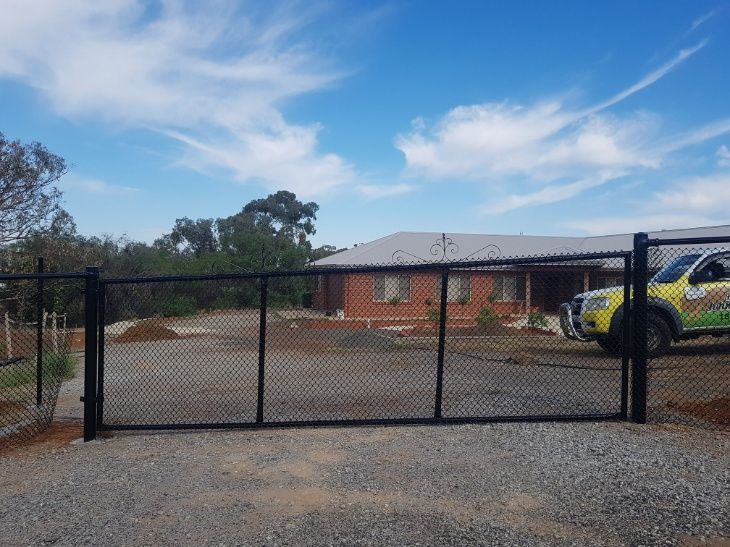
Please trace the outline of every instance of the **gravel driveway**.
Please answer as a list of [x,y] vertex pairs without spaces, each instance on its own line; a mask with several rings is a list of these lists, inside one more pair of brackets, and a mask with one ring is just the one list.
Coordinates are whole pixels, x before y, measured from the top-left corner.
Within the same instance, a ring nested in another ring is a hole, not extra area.
[[3,544],[211,544],[222,545],[251,544],[299,545],[322,544],[501,544],[618,545],[635,544],[724,545],[730,541],[728,451],[729,435],[678,426],[642,426],[605,422],[565,424],[524,423],[450,426],[333,428],[140,434],[120,434],[93,443],[69,445],[64,439],[81,434],[78,424],[58,425],[34,446],[0,456],[0,526]]

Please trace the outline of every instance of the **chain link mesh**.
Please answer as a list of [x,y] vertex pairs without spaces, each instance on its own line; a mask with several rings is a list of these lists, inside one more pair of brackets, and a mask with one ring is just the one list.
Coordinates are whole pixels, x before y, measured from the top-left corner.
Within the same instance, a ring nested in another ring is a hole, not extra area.
[[83,347],[83,309],[82,282],[77,280],[44,279],[41,287],[38,279],[8,280],[0,282],[0,449],[20,445],[45,429],[52,420],[61,382],[74,376],[77,365],[77,351]]
[[648,259],[649,272],[652,277],[648,290],[647,338],[649,351],[647,417],[650,422],[674,422],[723,429],[730,428],[730,305],[730,248],[714,244],[698,246],[650,247]]
[[[605,332],[615,345],[608,353],[587,333],[585,341],[566,338],[561,321],[561,303],[570,307],[577,294],[598,289],[623,295],[624,256],[608,253],[604,256],[551,258],[527,257],[517,260],[446,263],[431,266],[398,264],[383,268],[313,269],[311,273],[273,273],[264,277],[172,281],[118,280],[106,285],[103,425],[126,427],[269,423],[303,423],[417,420],[442,418],[486,419],[543,417],[616,418],[622,414],[622,379],[626,380],[628,362],[621,357],[621,332]],[[448,271],[444,322],[440,321],[443,270]],[[442,385],[438,384],[440,332],[444,333]],[[261,312],[263,290],[266,310]]]

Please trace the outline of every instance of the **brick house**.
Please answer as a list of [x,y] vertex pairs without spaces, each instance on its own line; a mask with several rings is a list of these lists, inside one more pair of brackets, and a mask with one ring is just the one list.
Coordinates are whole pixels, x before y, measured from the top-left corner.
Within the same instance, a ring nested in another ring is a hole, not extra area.
[[[347,273],[346,267],[470,260],[475,261],[498,257],[554,256],[558,255],[632,250],[633,234],[587,237],[561,237],[516,235],[446,234],[427,232],[399,232],[310,263],[311,267],[343,268],[343,273],[330,273],[317,276],[316,288],[312,296],[312,308],[332,312],[351,320],[391,320],[422,319],[428,316],[430,310],[438,309],[440,297],[440,271],[399,271],[374,273]],[[530,311],[541,311],[547,314],[557,314],[559,305],[581,292],[623,284],[623,259],[608,259],[527,266],[450,270],[447,308],[450,319],[472,320],[487,302],[500,315],[525,315]],[[727,235],[729,226],[655,232],[649,237],[670,238]]]

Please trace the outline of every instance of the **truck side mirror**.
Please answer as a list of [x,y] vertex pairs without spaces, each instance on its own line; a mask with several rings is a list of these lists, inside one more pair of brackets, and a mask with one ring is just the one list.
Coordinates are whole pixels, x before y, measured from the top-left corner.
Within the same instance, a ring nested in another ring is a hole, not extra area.
[[703,269],[697,270],[690,274],[688,281],[691,285],[712,281],[713,279],[712,271],[707,269]]

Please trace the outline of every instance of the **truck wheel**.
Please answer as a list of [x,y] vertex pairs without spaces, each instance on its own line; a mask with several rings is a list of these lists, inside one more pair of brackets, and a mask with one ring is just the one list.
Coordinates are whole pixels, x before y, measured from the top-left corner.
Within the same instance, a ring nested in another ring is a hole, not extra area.
[[602,336],[597,338],[596,337],[596,341],[601,348],[608,354],[612,356],[620,356],[622,353],[622,349],[621,338],[616,336]]
[[666,322],[660,316],[650,311],[647,318],[647,344],[649,357],[657,357],[665,353],[671,345],[672,337],[670,329]]

